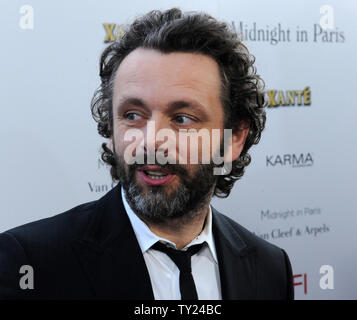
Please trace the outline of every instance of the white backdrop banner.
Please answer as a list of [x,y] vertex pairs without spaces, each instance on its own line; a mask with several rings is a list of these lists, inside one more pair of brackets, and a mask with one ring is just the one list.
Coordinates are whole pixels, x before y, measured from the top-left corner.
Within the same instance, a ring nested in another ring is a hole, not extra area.
[[178,7],[184,10],[201,10],[232,24],[243,35],[246,45],[255,56],[258,72],[265,81],[269,102],[267,110],[267,125],[260,143],[251,149],[252,161],[241,181],[237,182],[229,198],[223,200],[213,199],[214,206],[264,239],[285,249],[289,255],[293,267],[296,299],[357,299],[357,232],[357,169],[356,100],[357,2],[353,0],[335,1],[234,0],[188,1],[101,0],[95,1],[42,1],[38,0],[20,1],[7,0],[0,3],[0,22],[1,106],[2,122],[0,128],[1,146],[0,231],[62,212],[82,203],[98,199],[112,188],[109,170],[100,159],[100,144],[105,141],[99,136],[90,112],[90,100],[99,83],[99,56],[107,44],[121,35],[121,26],[131,22],[134,18],[151,10]]

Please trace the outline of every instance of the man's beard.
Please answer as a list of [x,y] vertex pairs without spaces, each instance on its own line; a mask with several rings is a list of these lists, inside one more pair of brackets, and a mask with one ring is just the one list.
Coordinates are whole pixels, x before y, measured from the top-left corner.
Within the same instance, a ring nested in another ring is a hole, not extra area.
[[[164,224],[176,229],[189,222],[195,219],[198,215],[202,214],[202,210],[209,202],[218,178],[213,173],[213,168],[218,166],[212,162],[208,164],[199,164],[192,166],[194,172],[189,172],[185,166],[180,164],[174,164],[158,165],[169,170],[171,174],[177,175],[179,182],[179,186],[173,190],[168,186],[147,186],[147,193],[144,189],[137,181],[136,176],[137,169],[143,166],[135,163],[130,165],[126,164],[121,156],[116,155],[116,168],[120,182],[125,191],[127,201],[132,209],[142,220],[156,224]],[[166,190],[170,188],[170,193]]]

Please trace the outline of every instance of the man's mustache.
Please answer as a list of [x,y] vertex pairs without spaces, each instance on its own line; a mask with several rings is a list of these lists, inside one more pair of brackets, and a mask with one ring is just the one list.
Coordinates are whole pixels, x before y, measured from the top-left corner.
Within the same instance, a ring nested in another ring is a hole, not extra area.
[[[156,161],[152,162],[151,160],[150,165],[154,165],[159,167],[170,172],[170,174],[180,175],[180,176],[184,178],[184,180],[190,177],[190,174],[188,170],[185,165],[177,163],[168,160],[168,162],[164,164],[161,164]],[[129,177],[133,178],[136,170],[139,170],[148,164],[148,156],[147,152],[143,153],[144,163],[137,163],[135,162],[131,164],[126,163],[123,157],[119,158],[117,154],[115,154],[116,162],[125,162],[128,167]],[[218,165],[216,165],[212,163],[210,164],[202,164],[196,166],[199,166],[215,167]],[[193,165],[194,167],[197,165]]]
[[[181,175],[186,176],[189,174],[188,170],[183,166],[185,165],[175,164],[169,164],[171,163],[165,164],[164,165],[154,162],[156,163],[150,163],[150,165],[154,165],[159,167],[166,171],[167,171],[171,174]],[[147,165],[145,164],[138,164],[136,163],[132,164],[128,164],[129,172],[134,172],[135,170],[139,170]]]

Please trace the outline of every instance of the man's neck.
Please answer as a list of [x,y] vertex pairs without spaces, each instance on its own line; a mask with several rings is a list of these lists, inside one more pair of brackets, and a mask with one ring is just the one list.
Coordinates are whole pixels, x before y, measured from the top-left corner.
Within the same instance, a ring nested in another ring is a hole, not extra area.
[[162,224],[155,224],[150,222],[146,222],[146,223],[151,231],[158,236],[169,240],[174,243],[179,251],[183,248],[188,244],[201,233],[204,227],[205,222],[207,215],[209,212],[209,203],[203,207],[193,220],[187,221],[183,223],[179,220],[172,220],[168,223]]

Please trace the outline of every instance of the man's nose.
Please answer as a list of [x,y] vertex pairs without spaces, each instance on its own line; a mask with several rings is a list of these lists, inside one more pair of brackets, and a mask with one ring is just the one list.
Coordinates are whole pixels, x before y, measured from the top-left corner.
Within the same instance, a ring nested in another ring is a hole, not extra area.
[[[161,133],[168,131],[166,130],[171,130],[170,126],[170,122],[168,118],[161,115],[156,115],[152,117],[147,122],[144,135],[145,139],[144,148],[147,153],[154,153],[162,149],[161,145],[165,142],[159,137],[161,136],[160,131],[161,129]],[[167,148],[165,147],[163,151],[167,156]]]

